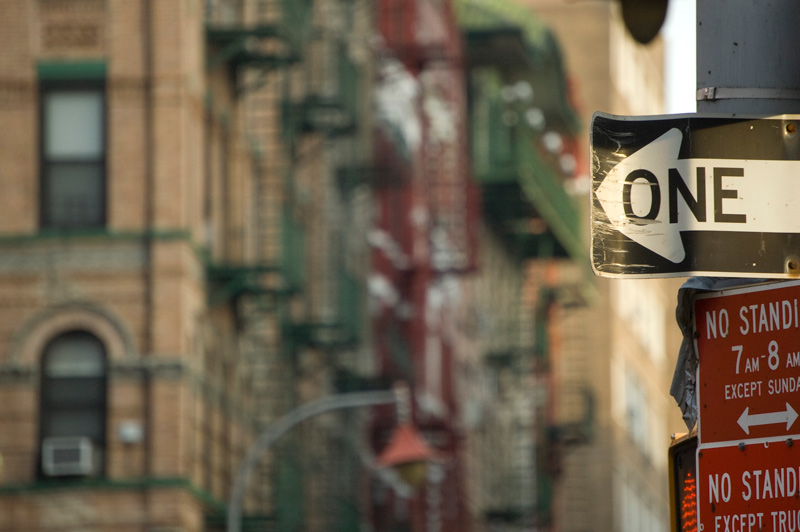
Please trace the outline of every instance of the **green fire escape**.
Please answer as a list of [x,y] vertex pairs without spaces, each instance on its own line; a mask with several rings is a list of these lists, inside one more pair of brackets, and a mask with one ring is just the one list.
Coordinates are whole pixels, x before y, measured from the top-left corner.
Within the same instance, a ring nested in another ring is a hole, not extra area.
[[[570,152],[580,128],[577,116],[570,102],[559,47],[552,34],[530,11],[507,0],[455,0],[456,13],[465,38],[468,64],[470,128],[473,173],[481,188],[485,225],[521,266],[526,260],[560,259],[588,265],[579,209],[565,187],[574,170],[575,159]],[[553,483],[559,472],[548,466],[548,457],[559,449],[564,437],[591,437],[591,418],[585,426],[551,427],[541,418],[545,404],[529,405],[539,412],[534,428],[536,435],[527,451],[510,450],[505,465],[512,476],[524,485],[535,484],[530,500],[521,500],[512,494],[499,501],[496,491],[489,494],[484,512],[487,521],[498,521],[521,528],[546,525],[552,518]],[[523,339],[523,344],[485,353],[486,364],[500,373],[531,367],[546,372],[549,365],[548,324],[549,302],[558,295],[545,288],[539,293],[539,306],[521,319],[522,313],[494,319],[510,320],[506,328],[516,329],[508,337]],[[519,328],[532,328],[532,335],[520,334]],[[530,420],[520,414],[522,424]],[[524,308],[518,300],[514,308]],[[535,475],[535,479],[524,479],[526,475]],[[513,430],[513,424],[500,430]],[[531,468],[520,473],[519,467]]]
[[[266,146],[262,158],[269,167],[262,173],[261,190],[256,200],[264,251],[254,265],[210,265],[207,272],[213,305],[235,303],[240,296],[260,295],[267,311],[278,324],[282,362],[296,369],[302,350],[322,352],[331,361],[337,352],[355,347],[363,336],[365,288],[363,273],[338,252],[320,252],[320,248],[332,249],[349,227],[324,226],[320,237],[318,205],[310,203],[309,178],[329,173],[335,186],[326,193],[331,202],[346,201],[356,181],[336,178],[344,175],[360,177],[362,167],[370,174],[369,164],[353,157],[343,162],[326,160],[311,171],[299,167],[315,156],[304,151],[309,139],[326,139],[317,145],[345,144],[360,133],[363,75],[352,59],[350,18],[357,7],[349,0],[318,2],[311,0],[264,0],[250,4],[249,21],[243,24],[245,1],[217,0],[218,15],[206,23],[207,70],[229,74],[240,97],[258,102],[248,109],[248,118],[267,128],[277,128],[280,156],[274,153],[276,146]],[[323,513],[336,531],[357,530],[361,519],[356,498],[350,493],[356,491],[360,461],[354,446],[336,431],[315,434],[313,427],[303,427],[276,447],[270,482],[271,501],[266,516],[245,516],[254,529],[303,530]],[[341,446],[332,469],[328,454],[318,452],[320,444]],[[342,29],[331,24],[323,10],[333,5],[343,24]],[[312,262],[325,261],[323,290],[319,278],[312,275]],[[338,431],[346,435],[359,433],[356,418]],[[293,395],[293,383],[285,383],[271,393]],[[322,315],[315,313],[321,300],[328,311]],[[311,183],[312,187],[328,186],[322,179]],[[282,165],[274,161],[284,156]]]

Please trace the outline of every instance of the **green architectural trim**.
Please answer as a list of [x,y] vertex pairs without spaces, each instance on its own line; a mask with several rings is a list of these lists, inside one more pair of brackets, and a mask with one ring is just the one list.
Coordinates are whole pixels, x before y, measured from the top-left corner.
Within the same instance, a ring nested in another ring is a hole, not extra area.
[[42,61],[37,64],[37,76],[40,81],[72,81],[105,80],[107,71],[105,60],[88,60],[86,61]]
[[97,229],[76,229],[64,230],[50,229],[32,233],[0,234],[0,246],[11,244],[23,244],[54,240],[100,239],[124,241],[132,241],[149,239],[159,241],[182,240],[192,241],[191,232],[183,229],[155,229],[148,231],[117,231],[104,228]]
[[9,496],[30,495],[42,493],[88,491],[96,490],[109,491],[137,491],[161,489],[181,489],[187,491],[196,499],[215,512],[225,512],[226,504],[220,501],[204,490],[198,487],[187,478],[173,477],[151,477],[149,478],[120,480],[112,479],[92,479],[44,480],[26,484],[21,484],[0,486],[0,497]]
[[[160,379],[177,380],[182,379],[192,373],[186,360],[173,358],[165,359],[158,357],[141,357],[134,361],[120,361],[112,360],[109,366],[108,373],[112,379],[139,379],[148,376]],[[0,384],[27,383],[32,379],[38,379],[39,371],[38,365],[22,364],[11,361],[4,363],[0,363]]]

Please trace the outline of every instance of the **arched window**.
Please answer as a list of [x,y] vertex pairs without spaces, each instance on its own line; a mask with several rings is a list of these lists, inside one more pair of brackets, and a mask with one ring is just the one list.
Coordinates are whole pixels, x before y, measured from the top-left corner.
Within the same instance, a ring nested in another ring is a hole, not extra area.
[[103,473],[106,438],[107,384],[107,365],[105,348],[98,338],[86,331],[72,331],[58,335],[46,345],[42,360],[40,406],[40,431],[42,452],[39,471],[41,476],[97,476]]

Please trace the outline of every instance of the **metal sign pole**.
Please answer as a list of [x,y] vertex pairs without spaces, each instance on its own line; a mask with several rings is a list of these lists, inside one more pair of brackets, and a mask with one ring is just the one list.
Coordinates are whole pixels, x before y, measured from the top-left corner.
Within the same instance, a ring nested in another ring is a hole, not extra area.
[[[719,292],[719,307],[702,307],[712,299],[698,300],[694,307],[700,335],[705,334],[708,346],[700,347],[702,338],[698,339],[699,362],[698,381],[699,390],[698,513],[700,530],[743,529],[777,532],[785,521],[799,488],[795,479],[792,496],[786,494],[784,477],[758,479],[768,490],[750,488],[754,472],[790,470],[794,473],[800,458],[792,443],[798,431],[794,425],[797,415],[790,403],[791,393],[781,393],[770,384],[797,380],[792,378],[779,379],[782,371],[797,376],[792,353],[800,348],[795,320],[788,321],[787,304],[793,313],[797,283],[787,283],[762,290],[751,288]],[[721,113],[729,116],[756,115],[787,115],[800,113],[800,54],[794,37],[800,14],[800,3],[795,0],[697,0],[697,113]],[[779,135],[769,140],[784,158],[797,160],[794,121],[783,124]],[[747,319],[747,312],[771,308],[787,315],[780,328],[768,324],[757,329]],[[727,329],[717,329],[713,318],[721,318],[725,324],[730,310],[731,316],[731,344],[722,347],[714,333],[727,334]],[[718,422],[724,414],[729,416],[725,422]],[[794,228],[786,227],[779,230],[795,232]],[[773,482],[782,491],[772,491]],[[734,412],[743,405],[743,411]]]
[[697,111],[705,113],[748,114],[800,114],[800,55],[796,45],[797,23],[800,18],[800,3],[795,0],[776,0],[769,2],[754,0],[697,0]]

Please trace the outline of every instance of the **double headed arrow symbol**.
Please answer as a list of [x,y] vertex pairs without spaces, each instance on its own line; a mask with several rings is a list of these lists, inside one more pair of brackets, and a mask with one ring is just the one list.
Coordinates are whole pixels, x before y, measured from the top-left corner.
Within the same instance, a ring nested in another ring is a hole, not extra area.
[[684,261],[685,252],[680,236],[683,231],[790,233],[800,232],[800,161],[782,160],[686,159],[678,159],[682,136],[680,129],[671,129],[651,143],[624,159],[610,170],[596,191],[596,195],[613,228],[644,247],[675,263]]
[[737,422],[748,436],[750,427],[764,425],[782,423],[786,423],[786,430],[788,431],[798,416],[797,412],[786,402],[786,410],[777,412],[760,414],[749,414],[749,407],[746,407]]

